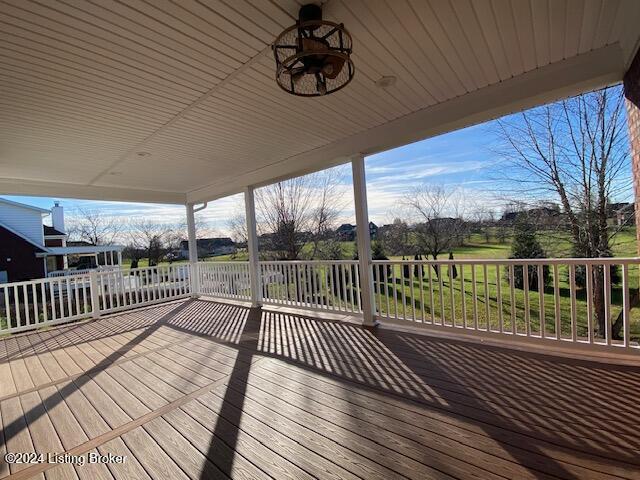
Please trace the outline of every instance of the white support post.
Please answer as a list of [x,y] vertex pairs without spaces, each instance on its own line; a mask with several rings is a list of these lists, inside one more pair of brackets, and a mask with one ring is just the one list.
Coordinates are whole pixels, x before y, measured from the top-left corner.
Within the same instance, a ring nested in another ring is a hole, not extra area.
[[191,297],[195,298],[199,296],[199,275],[197,262],[198,262],[197,244],[195,222],[195,212],[193,204],[187,204],[186,207],[188,235],[189,258],[190,268],[191,292]]
[[123,252],[119,251],[117,253],[118,266],[121,268],[122,268],[122,253]]
[[258,243],[255,209],[255,204],[254,191],[253,187],[246,187],[244,191],[245,208],[246,212],[247,238],[247,246],[249,257],[249,271],[251,290],[251,303],[253,307],[259,307],[261,298],[261,284],[259,264]]
[[[69,268],[68,265],[68,255],[64,255],[63,258],[63,269],[65,269],[65,270]],[[62,242],[62,247],[67,247],[66,239],[63,239]]]
[[357,232],[357,247],[359,263],[359,275],[360,279],[362,300],[361,304],[363,312],[363,325],[368,326],[376,326],[378,322],[374,320],[375,308],[375,302],[373,284],[373,274],[371,266],[371,244],[369,226],[364,157],[362,154],[352,158],[352,170],[354,194]]

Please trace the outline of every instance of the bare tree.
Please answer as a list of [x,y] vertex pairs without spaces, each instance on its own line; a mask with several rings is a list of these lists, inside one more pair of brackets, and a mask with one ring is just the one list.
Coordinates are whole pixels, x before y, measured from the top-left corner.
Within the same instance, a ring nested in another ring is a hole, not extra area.
[[[496,122],[498,133],[505,143],[503,153],[509,165],[508,177],[522,191],[533,197],[554,199],[560,203],[572,241],[572,255],[579,257],[611,257],[611,240],[620,230],[621,226],[610,227],[607,221],[609,203],[617,196],[630,194],[631,184],[622,92],[619,86],[596,91],[546,105]],[[594,308],[600,334],[604,334],[605,323],[604,308],[604,273],[602,268],[593,268]],[[616,322],[614,333],[618,333],[622,322]]]
[[171,231],[171,225],[165,224],[148,219],[133,219],[128,226],[128,234],[130,241],[130,245],[133,249],[145,251],[150,266],[157,265],[161,259],[165,243]]
[[[342,170],[334,168],[315,174],[313,190],[315,193],[314,207],[312,208],[310,221],[312,236],[311,240],[312,246],[311,258],[317,258],[320,256],[327,258],[328,253],[334,254],[341,250],[339,243],[336,247],[336,242],[331,242],[341,212],[345,206],[345,202],[341,188],[341,182]],[[334,258],[342,258],[340,256]]]
[[312,242],[312,258],[317,255],[320,243],[334,227],[342,207],[343,199],[339,185],[340,170],[331,169],[321,172],[286,180],[257,190],[256,201],[259,219],[270,243],[264,247],[272,251],[276,258],[292,260],[300,258],[303,247],[307,242]]
[[76,213],[70,216],[68,232],[70,238],[76,240],[84,241],[94,245],[104,245],[113,243],[122,231],[122,221],[118,218],[109,216],[98,210],[92,210],[79,208]]
[[482,234],[485,240],[485,243],[489,243],[491,239],[491,228],[495,223],[495,211],[488,207],[482,205],[478,205],[473,208],[471,216],[478,232]]
[[248,236],[246,220],[246,216],[242,212],[237,212],[229,218],[227,222],[227,226],[231,234],[232,239],[237,243],[248,243]]
[[384,251],[388,252],[391,255],[405,255],[409,254],[410,244],[410,228],[406,221],[398,217],[395,217],[392,223],[385,225],[379,229],[378,234],[379,240]]
[[462,217],[464,212],[460,192],[455,189],[448,189],[442,186],[428,184],[424,184],[413,189],[405,198],[405,203],[412,213],[414,218],[417,222],[414,231],[416,245],[418,249],[437,260],[439,255],[450,252],[458,243],[463,234],[466,223]]

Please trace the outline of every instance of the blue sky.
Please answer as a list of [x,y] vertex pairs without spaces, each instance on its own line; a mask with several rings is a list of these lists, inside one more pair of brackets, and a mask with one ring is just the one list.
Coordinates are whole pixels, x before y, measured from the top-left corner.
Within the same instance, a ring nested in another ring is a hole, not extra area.
[[[438,136],[374,155],[366,158],[366,166],[369,212],[371,220],[379,224],[389,223],[402,212],[402,201],[413,186],[428,183],[459,188],[468,210],[481,206],[495,210],[500,215],[502,202],[494,195],[499,168],[499,161],[492,149],[496,141],[489,122]],[[137,217],[154,219],[160,222],[181,223],[185,221],[184,206],[63,199],[21,196],[7,198],[49,209],[57,199],[64,206],[67,216],[72,216],[81,209],[97,210],[124,220]],[[241,194],[212,202],[200,215],[209,228],[209,234],[228,234],[227,220],[235,214],[242,212],[244,207]],[[345,201],[341,221],[352,222],[354,218],[350,169],[347,164],[343,169],[342,185]]]
[[492,138],[487,124],[481,124],[445,134],[374,155],[367,158],[366,165],[369,213],[374,222],[380,223],[391,222],[401,208],[402,201],[412,187],[424,183],[428,183],[459,188],[470,202],[494,203],[493,197],[488,193],[494,180],[497,160],[491,149]]

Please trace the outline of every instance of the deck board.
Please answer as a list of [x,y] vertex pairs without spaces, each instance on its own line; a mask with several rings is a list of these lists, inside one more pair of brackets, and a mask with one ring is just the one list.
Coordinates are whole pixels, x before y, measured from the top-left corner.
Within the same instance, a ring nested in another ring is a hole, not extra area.
[[64,465],[6,465],[0,461],[0,478],[118,479],[123,478],[396,478],[640,479],[640,434],[636,429],[637,399],[640,395],[640,366],[619,366],[543,356],[383,329],[372,331],[348,324],[265,310],[261,313],[229,304],[186,300],[128,312],[92,321],[0,339],[0,451],[96,452],[127,455],[126,464],[80,466]]
[[[55,453],[64,451],[56,430],[52,423],[38,392],[31,392],[20,397],[22,407],[34,447],[35,451],[40,452],[48,452]],[[47,473],[46,477],[55,480],[73,480],[78,478],[74,468],[71,464],[63,464]]]
[[[347,408],[359,416],[380,422],[381,418],[393,420],[393,426],[403,428],[403,425],[416,425],[418,430],[412,438],[422,438],[430,433],[436,434],[442,442],[448,439],[461,446],[466,446],[497,457],[511,460],[515,454],[525,465],[540,471],[550,469],[553,473],[554,463],[549,461],[549,457],[565,464],[581,464],[585,467],[600,473],[617,473],[621,476],[629,475],[637,469],[632,466],[624,469],[620,466],[613,466],[611,462],[604,462],[592,457],[577,455],[574,450],[561,447],[553,443],[537,441],[544,453],[536,453],[525,449],[531,442],[531,437],[506,429],[495,428],[493,425],[468,421],[468,419],[447,414],[440,409],[436,409],[412,402],[401,401],[377,392],[364,389],[356,383],[349,384],[315,376],[286,366],[270,363],[263,366],[265,370],[293,379],[307,386],[315,398],[321,398],[321,394],[330,395],[334,405],[341,410]],[[352,404],[344,407],[337,406],[345,402]]]

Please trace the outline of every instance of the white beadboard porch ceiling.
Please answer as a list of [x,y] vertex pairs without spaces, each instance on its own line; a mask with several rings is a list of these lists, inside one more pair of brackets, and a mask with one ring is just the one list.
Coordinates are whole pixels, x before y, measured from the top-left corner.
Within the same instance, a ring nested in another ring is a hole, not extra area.
[[[493,117],[523,107],[619,81],[639,44],[640,0],[329,0],[324,7],[326,19],[344,23],[354,38],[355,79],[347,88],[327,97],[307,99],[290,96],[276,86],[270,44],[280,31],[294,23],[301,0],[0,0],[0,193],[31,194],[180,203],[211,199],[239,191],[244,185],[258,184],[339,163],[357,152],[371,153]],[[398,77],[394,87],[376,88],[375,81],[386,74]]]

